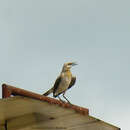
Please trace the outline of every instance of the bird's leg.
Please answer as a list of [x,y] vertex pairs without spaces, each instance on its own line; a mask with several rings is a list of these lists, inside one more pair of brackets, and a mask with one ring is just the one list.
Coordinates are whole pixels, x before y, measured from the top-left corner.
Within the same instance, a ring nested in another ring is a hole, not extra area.
[[57,96],[62,103],[64,103],[64,101],[59,97],[61,96]]
[[65,97],[65,93],[64,91],[63,96],[67,101],[70,105],[71,104],[69,100]]

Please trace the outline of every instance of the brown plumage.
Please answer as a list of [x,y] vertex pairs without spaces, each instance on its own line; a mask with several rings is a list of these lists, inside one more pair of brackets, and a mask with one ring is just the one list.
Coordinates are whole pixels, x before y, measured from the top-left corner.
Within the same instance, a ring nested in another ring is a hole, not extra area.
[[62,69],[60,76],[59,75],[55,82],[53,87],[47,91],[47,92],[42,95],[47,96],[52,93],[53,93],[53,97],[57,97],[62,101],[60,97],[58,96],[61,94],[63,94],[63,96],[70,104],[69,100],[65,97],[65,94],[66,90],[70,89],[75,83],[76,81],[76,77],[74,76],[72,76],[72,74],[70,70],[72,66],[76,65],[76,63],[72,62],[68,62],[70,63],[65,63]]

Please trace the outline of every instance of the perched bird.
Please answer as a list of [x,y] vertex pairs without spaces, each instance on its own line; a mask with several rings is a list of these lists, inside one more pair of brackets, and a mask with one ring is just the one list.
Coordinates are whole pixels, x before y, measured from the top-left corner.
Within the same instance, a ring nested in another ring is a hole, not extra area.
[[72,66],[77,65],[75,62],[68,62],[70,63],[65,63],[63,66],[62,70],[60,74],[57,78],[54,84],[54,86],[45,93],[42,95],[46,96],[52,93],[53,93],[53,97],[57,98],[55,97],[57,97],[63,102],[59,96],[61,93],[65,99],[70,103],[69,101],[65,96],[65,94],[66,90],[70,89],[75,83],[76,81],[76,77],[74,76],[72,76],[72,74],[70,70]]

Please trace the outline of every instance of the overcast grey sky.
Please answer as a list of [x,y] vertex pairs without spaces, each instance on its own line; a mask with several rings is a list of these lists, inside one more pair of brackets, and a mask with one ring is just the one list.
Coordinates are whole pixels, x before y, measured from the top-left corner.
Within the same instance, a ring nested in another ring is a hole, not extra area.
[[[80,65],[74,67],[72,70],[73,74],[77,76],[77,81],[75,87],[68,91],[66,95],[70,100],[74,104],[89,108],[91,115],[122,128],[122,130],[129,130],[130,128],[129,122],[130,110],[130,35],[130,0],[4,0],[0,2],[0,57],[1,61],[0,68],[0,83],[6,83],[41,94],[52,86],[61,69],[64,62],[75,61]],[[0,97],[1,95],[1,89],[0,91]]]

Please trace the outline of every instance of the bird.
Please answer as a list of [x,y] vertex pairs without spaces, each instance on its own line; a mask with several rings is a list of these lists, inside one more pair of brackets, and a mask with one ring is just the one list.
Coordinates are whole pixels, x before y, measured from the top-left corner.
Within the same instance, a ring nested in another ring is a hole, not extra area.
[[71,104],[69,100],[66,98],[65,93],[68,89],[69,89],[75,84],[76,80],[76,76],[73,76],[70,70],[72,67],[73,66],[77,65],[77,63],[73,62],[67,62],[66,64],[65,62],[62,68],[62,70],[60,74],[57,78],[53,86],[53,87],[43,94],[44,96],[48,96],[49,94],[53,93],[53,97],[56,97],[54,98],[58,97],[60,101],[64,102],[60,97],[61,93],[63,97],[68,103],[69,103]]

